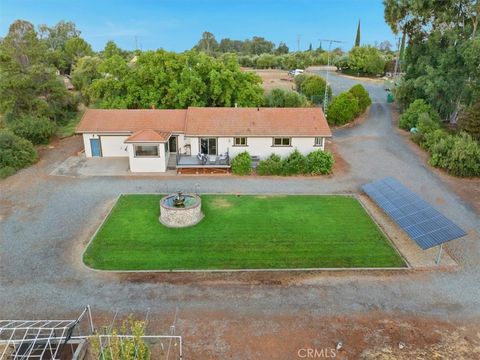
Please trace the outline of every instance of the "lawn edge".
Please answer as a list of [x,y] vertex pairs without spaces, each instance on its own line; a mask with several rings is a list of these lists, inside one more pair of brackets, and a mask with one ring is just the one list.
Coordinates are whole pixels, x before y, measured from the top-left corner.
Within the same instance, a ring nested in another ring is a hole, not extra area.
[[366,206],[365,205],[361,199],[357,194],[352,195],[354,196],[367,214],[369,216],[389,242],[392,248],[396,251],[399,256],[404,262],[406,266],[408,269],[412,269],[411,265],[407,259],[396,245],[381,225]]
[[[82,266],[91,271],[97,272],[114,273],[206,273],[251,272],[314,272],[324,271],[329,272],[339,271],[340,272],[351,271],[355,272],[360,271],[409,271],[413,269],[400,252],[376,220],[364,205],[357,195],[353,193],[321,194],[269,194],[265,196],[301,196],[307,195],[316,196],[346,196],[355,198],[382,233],[387,239],[390,245],[398,254],[405,263],[405,267],[352,267],[348,268],[344,267],[338,268],[288,268],[266,269],[198,269],[152,270],[126,270],[100,269],[91,267],[84,262],[84,257],[88,249],[91,245],[94,239],[109,217],[121,197],[125,195],[163,195],[158,193],[122,193],[117,195],[112,206],[111,206],[86,245],[81,255],[81,260]],[[203,195],[239,195],[239,193],[203,193]],[[249,196],[264,196],[266,194],[250,193],[242,193],[240,195]]]

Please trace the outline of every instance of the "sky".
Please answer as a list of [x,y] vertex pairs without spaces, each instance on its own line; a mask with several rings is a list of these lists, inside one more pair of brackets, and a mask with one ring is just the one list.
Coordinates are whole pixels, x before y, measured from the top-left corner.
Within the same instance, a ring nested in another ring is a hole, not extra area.
[[[319,44],[319,39],[331,39],[341,41],[340,47],[346,50],[350,49],[354,43],[358,21],[361,20],[361,44],[372,44],[386,40],[393,44],[396,42],[393,34],[384,21],[382,0],[223,0],[34,0],[0,0],[0,36],[5,36],[11,23],[17,19],[27,20],[36,25],[42,24],[53,25],[62,20],[73,21],[81,32],[81,36],[90,43],[95,50],[102,50],[107,40],[113,40],[122,48],[131,50],[137,47],[146,50],[161,48],[172,51],[182,51],[192,48],[197,42],[204,31],[211,31],[218,41],[225,37],[242,40],[254,36],[261,36],[277,44],[281,41],[285,42],[291,50],[297,50],[300,37],[300,50],[306,50],[311,42],[315,49]],[[323,48],[328,48],[328,43],[322,43]]]

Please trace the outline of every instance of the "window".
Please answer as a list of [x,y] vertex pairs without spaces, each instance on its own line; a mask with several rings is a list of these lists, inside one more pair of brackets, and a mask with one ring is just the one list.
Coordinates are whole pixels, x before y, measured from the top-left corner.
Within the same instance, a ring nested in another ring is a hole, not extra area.
[[324,144],[324,138],[322,137],[315,137],[314,144],[314,146],[317,146],[322,147]]
[[217,155],[217,139],[215,138],[201,138],[200,141],[200,153],[208,155]]
[[279,138],[273,138],[273,146],[291,146],[291,138],[283,138],[277,137]]
[[245,137],[235,137],[234,140],[234,146],[247,146],[247,138]]
[[158,157],[159,155],[158,150],[158,146],[156,145],[135,145],[135,156],[138,157]]

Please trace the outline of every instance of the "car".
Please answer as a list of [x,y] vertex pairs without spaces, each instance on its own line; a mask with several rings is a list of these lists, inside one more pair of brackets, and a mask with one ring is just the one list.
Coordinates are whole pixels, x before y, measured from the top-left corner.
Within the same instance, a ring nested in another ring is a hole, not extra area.
[[303,73],[305,71],[301,69],[293,69],[289,71],[289,75],[294,76],[296,76]]

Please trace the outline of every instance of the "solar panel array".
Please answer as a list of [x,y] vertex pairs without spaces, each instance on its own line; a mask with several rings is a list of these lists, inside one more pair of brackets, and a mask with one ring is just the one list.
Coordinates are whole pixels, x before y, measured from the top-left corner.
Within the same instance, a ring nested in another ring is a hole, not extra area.
[[387,177],[364,185],[362,188],[369,197],[379,206],[424,250],[466,235],[466,232],[447,218],[425,201],[421,199],[418,195],[407,188],[397,180],[391,177]]

